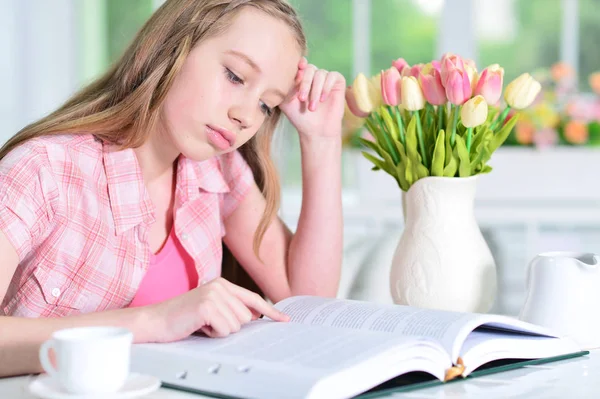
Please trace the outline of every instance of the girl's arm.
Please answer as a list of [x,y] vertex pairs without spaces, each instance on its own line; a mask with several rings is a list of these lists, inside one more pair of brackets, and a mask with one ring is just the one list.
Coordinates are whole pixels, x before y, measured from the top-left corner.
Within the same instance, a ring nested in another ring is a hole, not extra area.
[[341,140],[336,137],[324,137],[300,136],[300,143],[302,162],[302,206],[296,232],[289,246],[288,263],[288,273],[293,294],[310,294],[335,297],[338,289],[342,259],[343,231],[341,189]]
[[227,234],[224,239],[229,248],[248,273],[271,300],[275,302],[291,295],[309,294],[323,296],[335,296],[338,289],[342,258],[343,237],[341,191],[341,123],[345,99],[345,80],[339,73],[320,70],[303,60],[299,66],[298,79],[299,85],[297,94],[281,106],[282,111],[298,131],[301,145],[303,192],[302,207],[296,232],[293,236],[280,219],[276,218],[271,224],[264,237],[259,253],[263,263],[255,256],[252,247],[252,238],[265,207],[265,201],[259,189],[255,185],[247,196],[225,222]]
[[149,322],[150,314],[143,308],[131,308],[60,318],[29,318],[5,316],[0,316],[0,377],[39,373],[43,371],[40,364],[38,356],[40,345],[51,336],[52,332],[65,328],[85,326],[102,325],[118,326],[128,328],[133,332],[135,342],[149,342],[151,337],[148,332],[152,330]]
[[[274,320],[283,321],[289,320],[257,295],[222,279],[216,279],[185,294],[161,303],[144,307],[122,309],[58,318],[29,318],[6,316],[0,316],[0,377],[37,373],[42,371],[38,356],[40,345],[51,336],[53,332],[65,328],[103,325],[124,327],[132,331],[135,343],[152,342],[169,342],[182,339],[199,330],[210,336],[225,336],[238,331],[242,325],[264,314]],[[18,264],[18,255],[4,234],[0,232],[0,303],[6,294],[7,289]]]

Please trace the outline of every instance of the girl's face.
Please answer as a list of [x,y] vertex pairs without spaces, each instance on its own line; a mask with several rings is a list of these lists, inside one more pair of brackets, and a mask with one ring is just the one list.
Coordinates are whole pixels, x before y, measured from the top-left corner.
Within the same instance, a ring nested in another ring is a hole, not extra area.
[[294,88],[294,81],[302,55],[291,29],[282,22],[258,10],[247,8],[240,12],[226,32],[202,42],[193,48],[173,84],[164,102],[163,115],[167,138],[178,152],[193,160],[199,161],[234,150],[252,138],[275,107],[279,106]]

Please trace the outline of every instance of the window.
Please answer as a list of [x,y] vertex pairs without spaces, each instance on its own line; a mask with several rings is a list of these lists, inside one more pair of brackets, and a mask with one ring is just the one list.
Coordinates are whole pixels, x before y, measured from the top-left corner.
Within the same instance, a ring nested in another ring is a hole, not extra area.
[[579,86],[580,90],[587,91],[591,91],[588,81],[589,75],[594,72],[600,71],[600,52],[597,51],[597,39],[600,35],[600,0],[579,0],[579,60]]
[[371,2],[371,74],[373,75],[391,66],[392,61],[400,57],[404,58],[409,64],[426,63],[431,61],[435,56],[436,45],[438,33],[440,11],[443,6],[443,0],[377,0]]
[[[353,81],[355,68],[368,75],[373,75],[390,67],[393,60],[402,57],[412,64],[430,61],[434,55],[438,28],[438,19],[444,0],[381,0],[366,2],[368,20],[366,26],[372,29],[365,34],[370,37],[369,70],[360,70],[361,66],[353,65],[354,53],[353,36],[361,34],[354,25],[356,17],[353,13],[353,0],[293,0],[292,4],[296,7],[301,17],[308,38],[309,54],[309,61],[321,68],[338,71],[343,74],[349,84]],[[301,185],[301,175],[300,150],[297,134],[291,126],[285,123],[282,131],[283,141],[278,147],[277,152],[283,151],[279,162],[283,183],[288,187]],[[344,153],[343,164],[343,177],[344,185],[349,186],[354,183],[352,157]]]
[[118,59],[142,26],[154,11],[155,3],[151,0],[94,0],[94,1],[77,2],[80,25],[79,28],[82,34],[79,51],[80,55],[80,74],[82,84],[86,83],[102,74],[108,67],[112,63]]
[[524,72],[532,72],[539,68],[547,68],[560,59],[561,22],[561,0],[476,0],[474,7],[477,37],[478,61],[478,66],[480,70],[493,63],[499,63],[505,70],[505,83],[509,82]]

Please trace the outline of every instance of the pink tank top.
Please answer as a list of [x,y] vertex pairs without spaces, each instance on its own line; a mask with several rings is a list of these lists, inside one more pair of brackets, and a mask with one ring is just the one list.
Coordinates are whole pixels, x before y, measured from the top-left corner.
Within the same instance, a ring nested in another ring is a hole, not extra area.
[[136,307],[148,305],[164,301],[187,292],[198,286],[198,274],[193,260],[185,250],[181,244],[173,230],[172,230],[168,237],[166,242],[158,254],[152,256],[149,267],[141,282],[136,294],[129,307]]

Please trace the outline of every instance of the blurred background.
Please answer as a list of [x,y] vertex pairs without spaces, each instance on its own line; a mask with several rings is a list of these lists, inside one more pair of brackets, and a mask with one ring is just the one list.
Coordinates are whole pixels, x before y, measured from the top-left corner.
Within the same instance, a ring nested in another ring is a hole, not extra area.
[[[600,85],[593,73],[600,71],[600,53],[595,45],[600,37],[600,0],[291,0],[301,14],[309,41],[309,61],[324,69],[340,71],[350,84],[359,71],[371,76],[390,67],[393,60],[402,57],[410,64],[426,63],[449,51],[474,60],[479,70],[498,62],[505,70],[505,84],[523,72],[530,72],[545,84],[542,94],[504,146],[492,157],[493,172],[479,180],[475,213],[498,265],[499,291],[494,312],[516,315],[524,298],[526,265],[536,253],[547,250],[600,251],[600,192],[597,175],[600,158],[596,145],[600,142],[600,109],[597,98]],[[0,139],[3,143],[23,126],[56,108],[73,92],[98,76],[123,53],[134,35],[162,0],[0,0],[0,91]],[[400,190],[383,172],[373,172],[350,138],[345,138],[344,169],[345,258],[340,296],[384,302],[391,301],[387,280],[391,259],[402,230]],[[276,153],[283,187],[282,217],[294,228],[299,213],[301,197],[300,158],[296,133],[284,123],[277,139]]]

